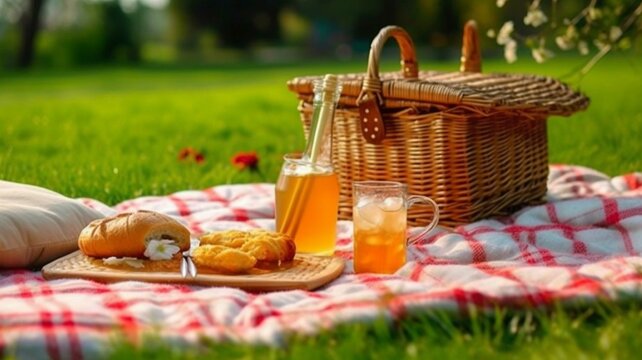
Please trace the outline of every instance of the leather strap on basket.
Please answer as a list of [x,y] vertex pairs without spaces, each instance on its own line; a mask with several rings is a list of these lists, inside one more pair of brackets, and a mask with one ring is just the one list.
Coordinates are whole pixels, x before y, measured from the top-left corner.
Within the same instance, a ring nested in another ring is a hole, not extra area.
[[379,76],[379,58],[384,45],[387,40],[392,37],[396,40],[399,46],[401,54],[401,70],[405,79],[416,79],[418,76],[418,67],[414,45],[410,37],[406,31],[400,27],[396,26],[387,26],[381,30],[371,43],[368,62],[367,75],[363,82],[361,93],[357,99],[357,104],[359,108],[362,134],[368,143],[377,144],[381,143],[385,138],[385,127],[379,106],[383,105],[382,90],[382,83]]

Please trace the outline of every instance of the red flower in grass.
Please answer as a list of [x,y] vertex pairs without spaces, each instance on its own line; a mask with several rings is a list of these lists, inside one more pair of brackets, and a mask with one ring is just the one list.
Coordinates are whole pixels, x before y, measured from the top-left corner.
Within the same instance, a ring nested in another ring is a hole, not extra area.
[[194,156],[194,161],[198,164],[200,164],[204,162],[205,160],[205,158],[203,154],[201,153],[196,153]]
[[240,152],[234,155],[231,160],[231,163],[240,170],[248,169],[254,171],[258,170],[258,166],[259,160],[257,153],[253,151],[251,152]]
[[194,149],[190,147],[185,147],[187,148],[182,148],[179,152],[178,156],[178,160],[185,160],[189,158],[195,151]]
[[194,148],[190,147],[185,147],[179,151],[178,158],[179,161],[185,161],[192,160],[198,164],[202,164],[205,160],[205,158],[204,154],[195,150]]

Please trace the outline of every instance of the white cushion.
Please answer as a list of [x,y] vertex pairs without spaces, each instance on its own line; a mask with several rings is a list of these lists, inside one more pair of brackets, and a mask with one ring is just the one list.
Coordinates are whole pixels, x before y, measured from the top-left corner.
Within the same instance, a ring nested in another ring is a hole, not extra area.
[[79,202],[52,191],[34,186],[4,181],[0,181],[0,268],[10,268],[39,267],[78,248],[78,237],[82,229],[93,220],[104,216],[100,213],[87,207]]

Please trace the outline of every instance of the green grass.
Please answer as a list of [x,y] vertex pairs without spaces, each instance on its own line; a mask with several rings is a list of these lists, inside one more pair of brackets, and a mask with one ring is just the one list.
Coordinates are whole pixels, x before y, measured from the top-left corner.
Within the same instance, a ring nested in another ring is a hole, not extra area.
[[[142,195],[165,194],[190,188],[203,188],[219,184],[266,181],[273,182],[278,174],[282,153],[303,149],[304,143],[295,96],[286,90],[285,81],[297,75],[356,72],[365,71],[365,63],[346,63],[322,63],[276,67],[250,65],[189,68],[172,67],[106,68],[61,72],[36,71],[24,74],[0,74],[0,178],[43,186],[73,197],[92,197],[111,204]],[[523,323],[531,315],[498,313],[493,316],[456,320],[451,317],[425,316],[391,325],[350,325],[320,336],[293,339],[288,347],[269,349],[240,345],[206,345],[198,350],[171,348],[161,343],[141,349],[133,349],[121,341],[115,347],[114,357],[179,357],[218,356],[286,358],[423,358],[427,356],[457,358],[627,358],[636,355],[642,312],[635,306],[629,309],[602,310],[596,306],[579,312],[555,311],[551,314],[534,313],[527,331],[514,325]],[[642,104],[642,61],[631,57],[611,57],[598,64],[589,75],[573,83],[592,98],[590,110],[568,118],[554,118],[549,121],[549,157],[551,162],[585,165],[612,175],[642,170]],[[548,65],[525,63],[510,66],[500,62],[487,62],[484,70],[543,74],[558,77],[579,63],[577,59],[559,59]],[[260,172],[240,172],[231,166],[230,157],[237,152],[256,150],[260,157]],[[204,152],[207,161],[201,165],[176,160],[180,150],[188,145]],[[458,65],[450,63],[425,63],[423,69],[454,70]],[[384,70],[395,69],[394,61],[383,65]]]
[[[299,75],[364,71],[361,63],[319,64],[286,67],[232,66],[213,68],[141,68],[97,69],[72,72],[36,72],[25,74],[10,74],[0,77],[0,178],[44,186],[74,197],[92,197],[110,204],[141,195],[164,194],[189,188],[201,188],[218,184],[263,181],[273,182],[276,178],[283,153],[302,149],[304,144],[295,95],[286,89],[285,81]],[[642,92],[642,62],[626,58],[612,58],[600,63],[587,77],[573,84],[592,97],[591,109],[570,118],[552,118],[549,123],[550,162],[586,165],[612,175],[642,169],[642,141],[634,134],[642,128],[642,113],[639,97]],[[486,71],[532,72],[559,76],[577,64],[577,59],[560,59],[557,67],[525,63],[517,67],[498,62],[486,64]],[[261,173],[237,172],[228,161],[235,152],[256,149],[261,159]],[[204,152],[207,158],[205,164],[181,163],[176,160],[180,148],[191,146]],[[456,64],[429,64],[423,68],[456,69]],[[394,69],[394,64],[387,63],[383,70]]]
[[640,351],[639,330],[642,325],[642,311],[635,307],[617,307],[603,303],[573,310],[557,308],[552,311],[530,310],[514,312],[499,309],[490,314],[471,313],[467,318],[441,312],[425,314],[392,324],[384,321],[377,321],[372,324],[354,324],[337,328],[314,337],[293,337],[286,346],[278,347],[250,346],[234,344],[214,344],[204,341],[196,346],[182,347],[170,346],[152,335],[145,339],[145,348],[136,348],[124,341],[117,340],[109,356],[113,359],[213,359],[217,358],[262,359],[465,359],[637,359]]

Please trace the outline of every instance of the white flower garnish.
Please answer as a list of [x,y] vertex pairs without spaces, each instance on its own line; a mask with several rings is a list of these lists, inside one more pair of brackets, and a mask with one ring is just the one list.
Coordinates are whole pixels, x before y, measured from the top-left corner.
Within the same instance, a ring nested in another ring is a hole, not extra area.
[[108,257],[110,258],[105,258],[103,259],[103,263],[107,265],[120,265],[124,264],[134,268],[143,268],[144,266],[142,260],[132,257],[124,257],[120,258],[114,257]]
[[149,242],[144,253],[145,256],[152,260],[168,260],[172,258],[174,254],[178,253],[181,249],[177,246],[176,246],[174,241],[170,240],[157,240],[153,239],[149,241]]

